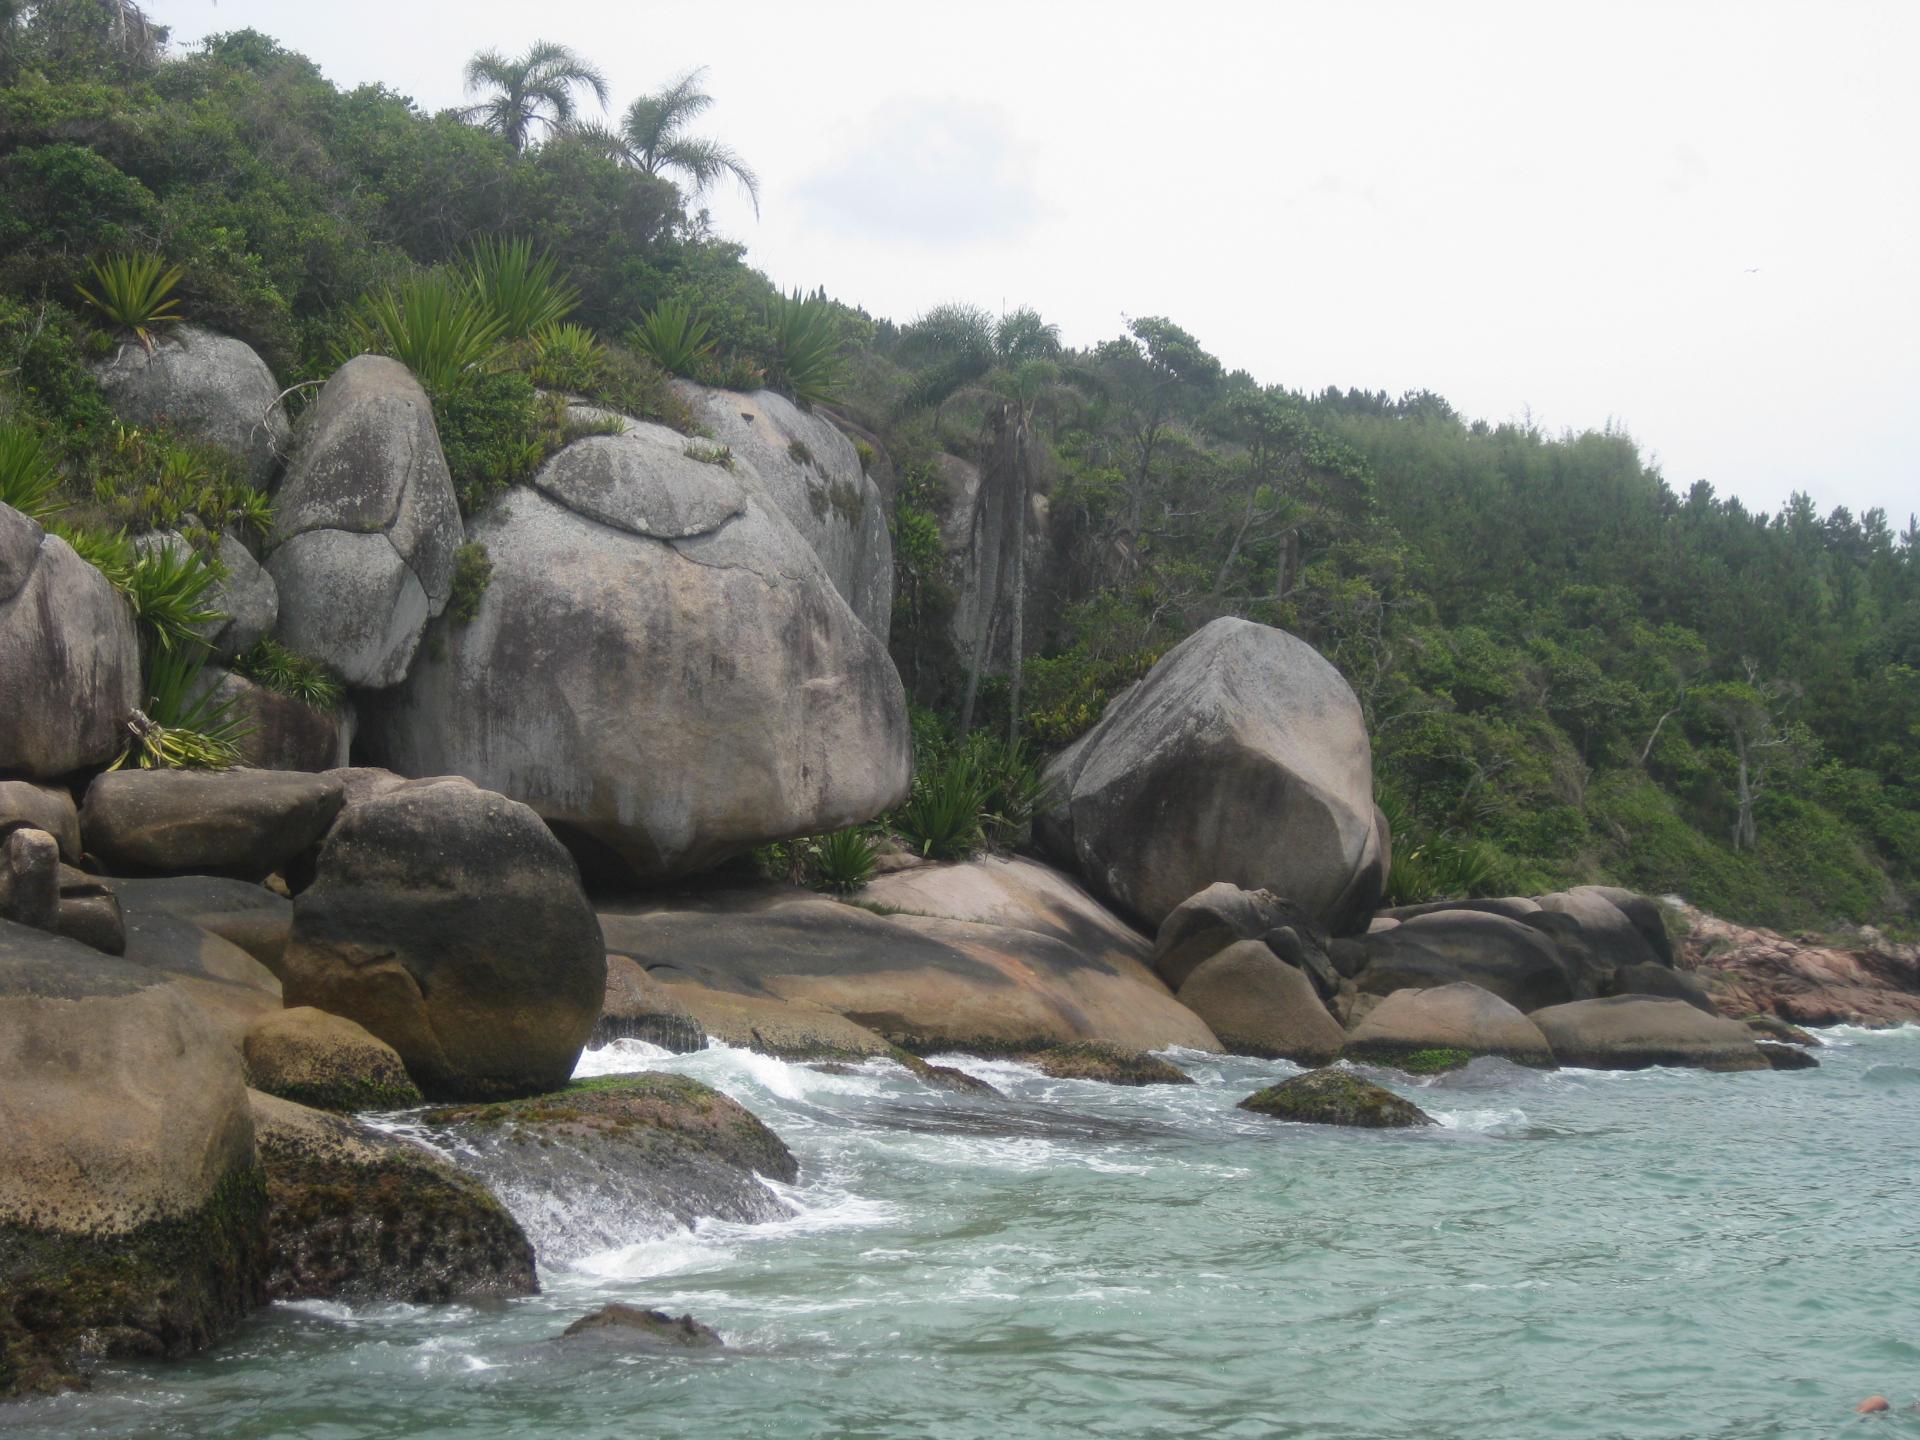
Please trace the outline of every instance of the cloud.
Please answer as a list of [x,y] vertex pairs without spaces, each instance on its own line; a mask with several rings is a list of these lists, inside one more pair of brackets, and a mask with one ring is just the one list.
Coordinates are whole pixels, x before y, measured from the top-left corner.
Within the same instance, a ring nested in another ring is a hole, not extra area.
[[1019,238],[1033,227],[1041,210],[1026,147],[1014,137],[997,108],[971,101],[896,99],[874,109],[844,152],[797,187],[798,197],[812,220],[871,239],[891,240],[930,246],[956,246]]

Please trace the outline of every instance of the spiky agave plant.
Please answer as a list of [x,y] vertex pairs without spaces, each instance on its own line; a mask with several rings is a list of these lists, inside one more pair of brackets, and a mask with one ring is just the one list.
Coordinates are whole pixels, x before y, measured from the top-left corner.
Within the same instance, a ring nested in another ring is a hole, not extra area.
[[372,351],[391,356],[407,366],[430,392],[445,391],[465,372],[491,364],[497,356],[507,321],[478,298],[465,280],[440,269],[419,273],[363,298],[351,321],[352,338],[359,352]]
[[207,598],[221,577],[220,570],[189,546],[169,543],[152,545],[132,563],[124,589],[133,606],[136,618],[151,634],[156,652],[169,653],[201,645],[200,632],[225,617],[207,603]]
[[777,295],[767,308],[766,322],[773,335],[773,351],[767,371],[768,382],[805,407],[834,400],[844,379],[846,365],[840,324],[826,301],[794,292],[790,295]]
[[150,660],[147,705],[132,712],[126,722],[130,743],[108,769],[118,770],[130,764],[140,769],[229,769],[243,762],[241,744],[252,732],[254,726],[232,713],[237,697],[215,700],[216,687],[206,683],[204,668],[209,653],[204,646],[183,646],[170,650],[156,648]]
[[668,300],[660,303],[628,334],[628,345],[671,374],[692,378],[695,372],[712,354],[715,342],[708,338],[709,324],[682,300]]
[[154,348],[153,326],[178,322],[183,318],[171,293],[183,276],[182,270],[154,252],[129,252],[95,259],[90,266],[94,288],[76,284],[78,294],[115,325],[131,331],[150,354]]
[[872,836],[855,827],[818,837],[809,843],[810,859],[818,888],[837,893],[849,893],[860,888],[873,876],[878,847]]
[[605,378],[609,357],[608,347],[586,327],[570,322],[552,322],[535,331],[531,337],[527,375],[537,384],[547,389],[574,394],[585,394],[598,388]]
[[964,748],[917,778],[907,801],[892,816],[894,827],[927,858],[943,860],[965,859],[984,842],[983,819],[989,788],[976,755]]
[[537,251],[530,240],[483,236],[474,241],[462,273],[475,300],[501,323],[500,338],[509,341],[524,340],[561,321],[579,305],[579,291],[561,278],[558,263],[548,250]]
[[316,709],[330,711],[338,707],[346,690],[340,679],[320,663],[298,653],[269,637],[264,637],[234,662],[234,671],[265,689],[299,700]]
[[36,520],[45,518],[65,508],[59,495],[60,475],[52,459],[48,455],[38,435],[23,426],[0,425],[0,502]]

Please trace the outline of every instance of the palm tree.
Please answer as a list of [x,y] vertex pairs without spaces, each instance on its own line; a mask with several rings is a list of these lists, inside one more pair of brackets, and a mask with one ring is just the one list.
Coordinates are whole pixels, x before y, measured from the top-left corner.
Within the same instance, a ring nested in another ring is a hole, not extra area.
[[618,133],[599,127],[577,127],[581,134],[604,148],[610,156],[649,175],[662,176],[665,171],[676,171],[686,179],[688,199],[697,198],[721,178],[731,176],[748,194],[759,216],[758,178],[736,152],[718,141],[686,135],[687,124],[712,106],[713,98],[697,87],[706,67],[689,71],[659,91],[636,99],[626,112]]
[[603,108],[608,102],[608,83],[600,71],[564,45],[538,40],[521,56],[510,59],[493,50],[478,51],[466,66],[465,83],[467,94],[492,92],[487,98],[461,112],[461,118],[501,136],[518,152],[525,152],[536,123],[553,132],[572,125],[577,114],[573,92],[578,88],[589,89]]
[[969,524],[969,538],[980,572],[960,730],[970,732],[982,673],[1003,619],[1008,629],[1010,694],[1009,744],[1017,740],[1024,666],[1027,523],[1032,498],[1046,453],[1046,442],[1035,427],[1040,406],[1059,394],[1059,330],[1031,309],[1018,309],[996,320],[981,309],[963,305],[942,305],[922,316],[902,334],[902,356],[921,368],[910,393],[909,404],[936,406],[936,434],[939,408],[963,389],[981,392],[988,401],[984,440],[985,461]]

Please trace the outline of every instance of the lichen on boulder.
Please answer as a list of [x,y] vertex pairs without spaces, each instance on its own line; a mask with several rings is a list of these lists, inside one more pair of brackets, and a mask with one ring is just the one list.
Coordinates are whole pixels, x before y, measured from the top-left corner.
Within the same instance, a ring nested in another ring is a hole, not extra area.
[[1239,1102],[1238,1108],[1288,1121],[1366,1128],[1417,1128],[1437,1123],[1416,1106],[1351,1071],[1338,1068],[1324,1068],[1296,1076],[1254,1094]]

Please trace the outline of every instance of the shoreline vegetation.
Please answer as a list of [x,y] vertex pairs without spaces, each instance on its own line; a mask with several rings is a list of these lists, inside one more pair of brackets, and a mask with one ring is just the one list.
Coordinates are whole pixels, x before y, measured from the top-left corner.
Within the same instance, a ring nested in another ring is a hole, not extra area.
[[[1241,1103],[1276,1122],[1423,1129],[1433,1118],[1360,1073],[1443,1078],[1489,1057],[1530,1069],[1817,1069],[1817,1026],[1920,1024],[1920,530],[1794,498],[1775,516],[1665,481],[1629,436],[1472,422],[1432,393],[1289,392],[1227,367],[1164,317],[1076,350],[1039,313],[945,304],[901,324],[822,293],[776,290],[697,206],[703,191],[760,179],[707,125],[698,70],[596,122],[613,99],[590,60],[556,45],[472,58],[473,108],[431,116],[377,85],[344,92],[258,31],[224,33],[183,56],[126,0],[0,5],[0,1232],[0,1400],[84,1387],[98,1361],[192,1355],[272,1299],[438,1302],[536,1292],[535,1250],[511,1202],[550,1182],[554,1156],[643,1213],[753,1225],[787,1218],[799,1160],[734,1099],[680,1075],[575,1078],[585,1046],[628,1037],[686,1054],[716,1042],[830,1070],[880,1061],[990,1106],[994,1087],[926,1056],[1010,1057],[1062,1081],[1190,1085],[1168,1054],[1283,1059],[1303,1070]],[[718,1346],[699,1321],[617,1306],[569,1331],[589,1353]],[[421,1145],[353,1117],[403,1110]]]

